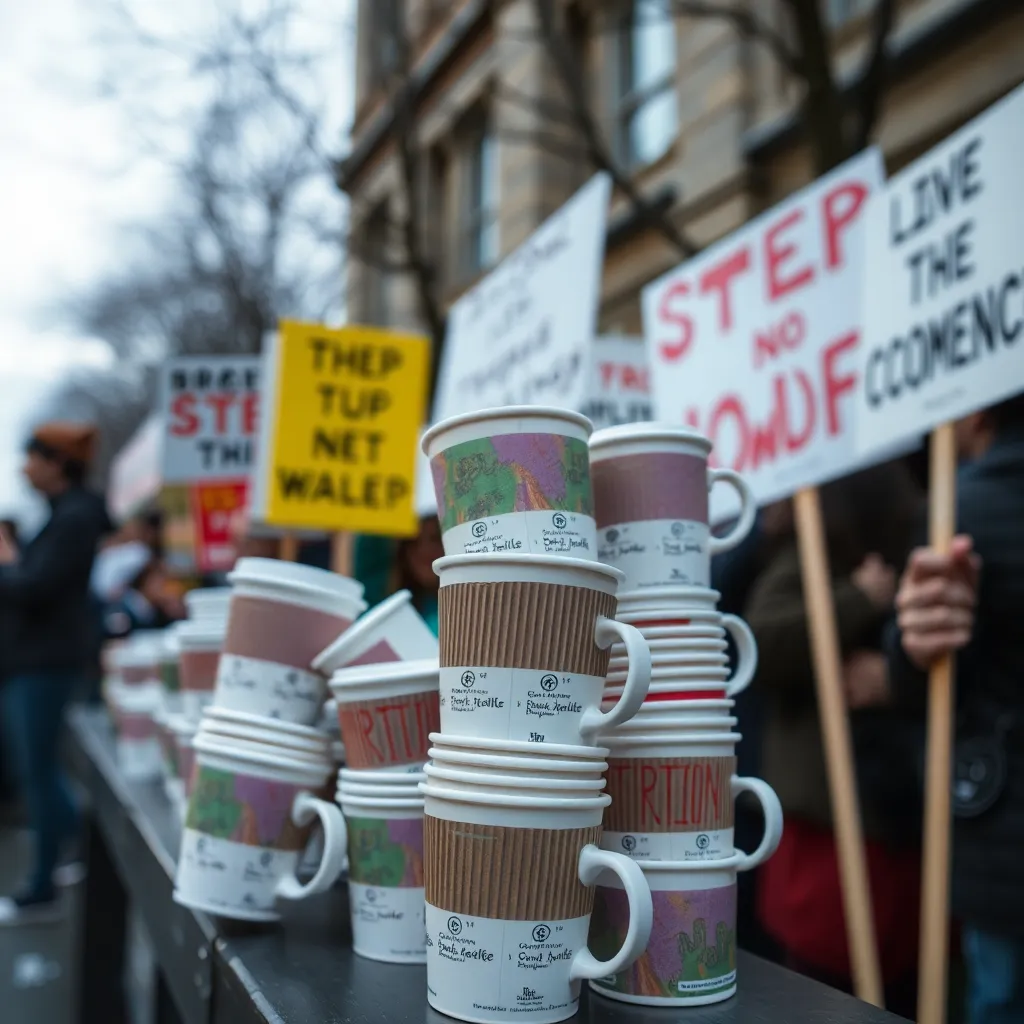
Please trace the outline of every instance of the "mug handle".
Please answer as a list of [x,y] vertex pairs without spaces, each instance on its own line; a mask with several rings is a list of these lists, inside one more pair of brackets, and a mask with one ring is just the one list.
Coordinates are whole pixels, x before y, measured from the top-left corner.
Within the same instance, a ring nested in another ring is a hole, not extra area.
[[749,533],[753,526],[756,514],[756,503],[749,486],[742,476],[731,469],[715,468],[708,470],[708,492],[720,481],[729,485],[737,492],[741,502],[741,507],[739,517],[732,530],[723,536],[718,536],[712,533],[710,537],[709,548],[712,555],[726,551],[738,545]]
[[633,626],[602,615],[595,622],[594,639],[599,648],[605,649],[617,641],[623,643],[627,657],[627,674],[619,700],[608,712],[602,712],[599,706],[587,708],[580,721],[581,738],[591,739],[598,733],[632,718],[641,707],[648,693],[651,676],[651,656],[647,642],[639,630]]
[[736,871],[750,870],[767,860],[776,850],[780,842],[783,830],[783,815],[780,802],[774,790],[764,781],[758,778],[733,776],[731,782],[731,791],[733,799],[741,792],[751,792],[761,804],[765,825],[764,833],[760,843],[753,852],[749,853],[739,850],[735,851],[739,859]]
[[649,941],[653,922],[653,904],[649,885],[639,865],[628,857],[587,844],[581,851],[578,868],[579,879],[585,885],[594,885],[606,869],[618,875],[626,894],[629,906],[629,921],[626,935],[618,953],[607,961],[599,961],[585,945],[573,958],[569,976],[570,980],[603,978],[615,974],[629,966],[645,952]]
[[744,691],[749,685],[756,671],[758,659],[756,640],[748,624],[741,617],[727,613],[722,615],[722,624],[734,641],[737,654],[737,669],[726,685],[726,696],[731,698]]
[[303,885],[293,873],[283,876],[276,885],[275,895],[292,900],[299,900],[328,890],[340,874],[344,866],[347,844],[347,831],[343,815],[338,807],[304,791],[297,794],[293,802],[291,817],[294,823],[301,827],[310,823],[315,817],[319,817],[324,831],[324,849],[320,863],[312,879]]

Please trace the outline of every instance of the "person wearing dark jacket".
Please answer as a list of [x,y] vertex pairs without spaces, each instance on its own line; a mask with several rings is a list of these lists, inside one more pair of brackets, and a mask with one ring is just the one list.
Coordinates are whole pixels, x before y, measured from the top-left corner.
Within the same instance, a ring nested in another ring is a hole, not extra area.
[[962,465],[957,478],[957,537],[948,556],[922,547],[911,554],[897,594],[898,621],[890,639],[890,664],[895,684],[922,695],[926,692],[928,668],[942,655],[955,652],[957,708],[953,801],[954,816],[951,903],[954,918],[963,923],[962,946],[966,965],[968,1014],[971,1024],[1024,1023],[1024,629],[1020,624],[1024,602],[1024,394],[986,411],[966,417],[955,425]]
[[35,863],[27,886],[17,897],[0,899],[0,925],[55,910],[56,891],[52,879],[62,843],[76,835],[79,814],[58,762],[58,742],[65,704],[86,666],[92,625],[88,605],[89,579],[99,539],[111,527],[102,498],[83,486],[95,444],[96,432],[93,426],[56,422],[37,427],[28,444],[24,473],[31,486],[49,500],[51,516],[38,534],[19,553],[6,536],[0,536],[0,611],[8,621],[9,647],[5,661],[7,674],[1,693],[8,747],[12,750],[35,840]]

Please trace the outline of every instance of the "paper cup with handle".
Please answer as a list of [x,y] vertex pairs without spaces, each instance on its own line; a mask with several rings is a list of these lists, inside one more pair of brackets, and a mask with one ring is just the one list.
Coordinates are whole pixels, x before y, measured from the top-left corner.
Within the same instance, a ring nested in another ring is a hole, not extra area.
[[[174,899],[181,904],[219,916],[246,921],[271,921],[279,919],[276,899],[300,900],[328,890],[344,866],[346,841],[344,820],[337,806],[314,795],[322,790],[333,769],[329,761],[300,760],[285,753],[259,753],[220,737],[208,738],[197,735],[193,743],[196,761],[177,867]],[[319,818],[324,834],[324,854],[311,880],[301,884],[295,873],[313,821]]]
[[[440,579],[439,600],[442,732],[508,741],[588,745],[597,731],[629,718],[642,703],[650,675],[650,654],[638,631],[611,618],[620,573],[596,562],[552,556],[463,555],[442,558],[433,564]],[[600,708],[611,643],[621,641],[629,663],[619,704],[605,714]]]
[[271,559],[242,558],[229,576],[233,589],[224,648],[219,661],[213,702],[218,706],[305,725],[315,724],[327,692],[326,680],[309,666],[314,657],[365,610],[361,585],[342,576],[308,566]]
[[593,428],[588,418],[563,409],[538,406],[509,406],[456,416],[431,427],[423,436],[422,447],[430,461],[445,554],[470,553],[562,554],[585,559],[596,559],[596,536],[587,441]]
[[[432,1007],[455,1018],[488,1024],[517,1020],[553,1024],[576,1014],[581,980],[611,975],[626,967],[646,947],[652,922],[650,894],[637,863],[597,847],[606,797],[551,799],[494,794],[480,796],[429,783],[424,784],[427,951],[427,1000]],[[628,895],[629,919],[622,943],[604,962],[597,960],[586,946],[595,880],[609,870],[621,881]]]
[[[612,427],[595,432],[590,439],[591,469],[594,489],[600,560],[623,570],[626,576],[625,590],[631,591],[660,586],[685,585],[708,586],[711,556],[734,547],[751,531],[757,507],[747,482],[732,470],[707,467],[712,445],[707,438],[687,428],[640,422]],[[741,509],[736,523],[725,536],[712,535],[709,523],[709,492],[718,483],[726,484],[738,494]]]
[[[640,864],[651,891],[655,919],[647,950],[635,963],[623,970],[591,982],[593,991],[609,998],[638,1005],[686,1007],[713,1004],[729,998],[736,992],[736,937],[737,873],[754,867],[762,860],[742,853],[720,860],[697,862],[647,862]],[[591,947],[601,955],[618,946],[627,927],[627,896],[615,877],[604,874],[597,888],[590,934]]]

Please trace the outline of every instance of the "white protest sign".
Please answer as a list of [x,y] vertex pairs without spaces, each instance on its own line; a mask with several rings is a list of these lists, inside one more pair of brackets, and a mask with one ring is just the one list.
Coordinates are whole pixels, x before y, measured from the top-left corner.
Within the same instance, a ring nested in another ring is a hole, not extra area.
[[[849,472],[857,466],[853,425],[858,345],[862,319],[860,283],[863,265],[864,219],[868,196],[882,185],[884,174],[880,153],[870,148],[645,288],[641,299],[657,420],[690,425],[712,439],[715,463],[741,471],[761,505]],[[726,488],[716,488],[712,498],[728,497]],[[717,519],[727,512],[725,507],[712,510]]]
[[248,477],[254,460],[262,360],[256,356],[203,356],[170,359],[163,367],[161,408],[166,426],[163,451],[163,478],[165,483],[191,483]]
[[642,339],[617,336],[602,336],[595,339],[591,347],[590,378],[587,396],[579,410],[589,418],[597,429],[623,424],[651,420],[650,378],[646,350]]
[[867,215],[864,342],[859,353],[861,380],[857,400],[857,449],[866,455],[893,441],[919,434],[1024,390],[1024,204],[1021,186],[1024,155],[1024,90],[1022,86],[902,171],[870,205]]
[[433,417],[435,421],[465,412],[511,404],[543,404],[575,409],[584,402],[588,380],[587,350],[593,341],[600,291],[610,179],[601,172],[544,222],[531,237],[451,307]]

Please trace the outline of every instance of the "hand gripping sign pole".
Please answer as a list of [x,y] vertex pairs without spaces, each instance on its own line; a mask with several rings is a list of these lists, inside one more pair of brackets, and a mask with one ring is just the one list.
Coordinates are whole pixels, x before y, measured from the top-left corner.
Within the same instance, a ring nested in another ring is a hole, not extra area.
[[858,997],[879,1007],[883,1006],[883,989],[874,929],[871,896],[853,762],[851,737],[841,678],[841,659],[819,494],[815,487],[798,490],[794,499],[805,607],[808,618],[816,689],[836,839],[845,923],[855,991]]
[[[923,863],[920,923],[918,1019],[923,1024],[943,1024],[946,1010],[949,929],[948,914],[951,850],[951,798],[952,748],[955,684],[953,655],[945,655],[929,671],[927,746],[923,835]],[[948,553],[955,532],[956,454],[953,424],[947,423],[936,428],[931,435],[930,461],[929,544],[940,553]]]

